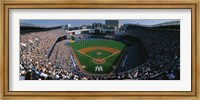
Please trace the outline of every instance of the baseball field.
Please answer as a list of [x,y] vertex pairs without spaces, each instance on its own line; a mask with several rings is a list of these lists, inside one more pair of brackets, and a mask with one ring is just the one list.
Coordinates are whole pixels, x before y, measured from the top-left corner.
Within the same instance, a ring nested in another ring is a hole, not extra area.
[[73,53],[74,58],[76,62],[76,63],[82,71],[92,74],[107,74],[111,72],[117,65],[117,63],[120,57],[123,52],[122,52],[125,47],[125,44],[121,42],[113,40],[101,39],[98,39],[94,40],[80,40],[77,42],[71,43],[67,45],[70,46]]

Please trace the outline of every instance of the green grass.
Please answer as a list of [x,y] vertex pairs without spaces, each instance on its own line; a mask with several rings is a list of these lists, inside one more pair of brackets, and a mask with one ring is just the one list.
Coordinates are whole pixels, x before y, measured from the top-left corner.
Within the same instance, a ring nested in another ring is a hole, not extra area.
[[[105,51],[103,50],[98,49],[85,53],[88,55],[94,58],[104,58],[112,54],[113,53]],[[100,53],[102,54],[97,54]]]
[[[106,74],[110,72],[113,66],[114,65],[115,65],[117,59],[121,54],[121,52],[110,57],[106,59],[105,58],[105,63],[101,64],[97,64],[93,63],[93,59],[82,54],[77,51],[78,50],[83,48],[92,47],[101,47],[99,46],[105,47],[109,47],[114,48],[119,50],[123,50],[125,48],[125,44],[124,43],[112,40],[101,39],[99,40],[83,40],[76,42],[68,44],[68,45],[72,47],[74,52],[76,55],[78,59],[81,64],[81,65],[85,65],[87,67],[83,70],[87,70],[85,71],[95,74]],[[90,51],[86,53],[88,55],[94,58],[104,58],[112,54],[111,52],[106,51],[98,49],[96,50]],[[97,66],[101,66],[103,67],[103,71],[95,71],[95,67]],[[101,55],[97,55],[97,52],[101,52]]]
[[110,47],[120,50],[122,50],[124,47],[125,46],[124,43],[112,40],[100,39],[96,40],[80,40],[80,41],[68,44],[70,46],[75,50],[78,50],[82,48],[90,47],[101,46]]

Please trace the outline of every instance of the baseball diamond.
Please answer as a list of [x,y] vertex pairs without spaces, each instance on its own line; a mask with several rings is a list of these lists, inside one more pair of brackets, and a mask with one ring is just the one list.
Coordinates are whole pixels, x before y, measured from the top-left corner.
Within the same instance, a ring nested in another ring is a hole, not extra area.
[[[125,47],[126,47],[124,43],[113,40],[102,39],[99,39],[95,40],[80,40],[80,41],[68,44],[72,49],[73,55],[76,61],[77,67],[78,65],[81,71],[86,72],[92,74],[107,74],[111,72],[115,65],[116,67],[117,65],[117,63],[116,63],[118,59],[123,52],[122,52]],[[97,70],[98,67],[102,68],[101,70]]]

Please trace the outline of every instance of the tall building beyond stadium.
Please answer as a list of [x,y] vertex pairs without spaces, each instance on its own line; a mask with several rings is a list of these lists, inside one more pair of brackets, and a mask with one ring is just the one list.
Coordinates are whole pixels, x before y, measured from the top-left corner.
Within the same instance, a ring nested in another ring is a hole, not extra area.
[[119,28],[119,21],[117,20],[105,20],[105,24],[106,26],[111,28],[115,30],[118,30]]

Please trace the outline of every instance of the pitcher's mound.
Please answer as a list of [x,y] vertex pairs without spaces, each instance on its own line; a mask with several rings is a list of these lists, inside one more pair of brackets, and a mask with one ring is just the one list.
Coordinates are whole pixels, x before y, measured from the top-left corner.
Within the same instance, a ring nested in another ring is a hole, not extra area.
[[95,54],[100,55],[101,55],[101,52],[98,52]]

